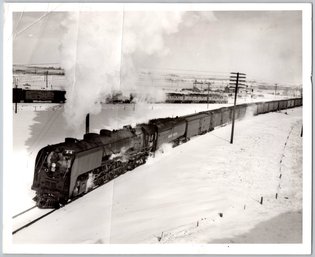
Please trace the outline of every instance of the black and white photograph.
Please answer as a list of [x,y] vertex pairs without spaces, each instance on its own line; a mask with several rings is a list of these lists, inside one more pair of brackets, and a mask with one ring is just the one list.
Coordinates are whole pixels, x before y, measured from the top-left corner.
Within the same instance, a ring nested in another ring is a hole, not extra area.
[[4,57],[3,116],[4,120],[3,213],[3,248],[6,253],[93,253],[228,254],[308,254],[311,250],[311,200],[312,186],[311,149],[312,131],[311,36],[312,4],[258,4],[189,4],[179,3],[165,4],[97,3],[92,4],[40,3],[6,3],[4,7]]

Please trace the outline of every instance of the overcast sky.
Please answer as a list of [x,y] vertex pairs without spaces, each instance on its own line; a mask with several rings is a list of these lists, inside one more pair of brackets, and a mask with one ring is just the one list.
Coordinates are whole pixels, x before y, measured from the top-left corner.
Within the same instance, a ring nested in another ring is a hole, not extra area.
[[[145,15],[135,14],[118,15],[117,22],[112,27],[111,35],[115,38],[115,33],[121,36],[123,30],[126,35],[121,38],[129,42],[124,42],[125,50],[124,56],[128,56],[132,61],[135,69],[147,68],[152,69],[169,69],[207,71],[215,73],[237,71],[246,73],[250,77],[258,80],[285,83],[301,84],[302,74],[302,13],[298,11],[216,11],[214,12],[186,12],[179,15],[170,13],[164,16]],[[62,63],[62,58],[65,58],[61,50],[65,46],[64,38],[69,33],[68,22],[71,13],[53,13],[47,14],[39,12],[35,13],[14,13],[13,18],[13,64],[23,64]],[[92,31],[82,30],[81,37],[89,37],[93,40],[93,30],[96,26],[98,31],[102,32],[98,27],[104,24],[93,24]],[[77,25],[82,27],[90,21],[83,17]],[[76,42],[88,42],[78,38]],[[135,48],[134,44],[143,45]],[[136,32],[127,34],[129,30]],[[137,18],[141,24],[137,25]],[[116,48],[122,47],[118,44]],[[104,12],[104,16],[109,14]],[[152,43],[152,47],[147,47]],[[86,58],[90,58],[87,53]]]

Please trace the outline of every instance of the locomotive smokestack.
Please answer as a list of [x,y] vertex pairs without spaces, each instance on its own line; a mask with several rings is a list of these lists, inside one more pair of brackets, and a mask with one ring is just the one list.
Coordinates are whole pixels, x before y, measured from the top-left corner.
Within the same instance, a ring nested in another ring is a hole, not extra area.
[[89,112],[86,116],[86,133],[89,133]]

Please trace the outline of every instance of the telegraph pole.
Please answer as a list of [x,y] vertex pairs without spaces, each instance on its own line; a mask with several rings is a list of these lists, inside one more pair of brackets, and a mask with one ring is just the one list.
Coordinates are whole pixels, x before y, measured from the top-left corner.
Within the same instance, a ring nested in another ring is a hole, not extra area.
[[236,103],[237,99],[238,87],[241,86],[245,86],[244,81],[245,83],[246,74],[237,72],[231,72],[230,79],[230,83],[228,84],[235,86],[234,106],[233,108],[232,119],[232,126],[231,135],[230,144],[233,144],[234,131],[235,115]]
[[210,87],[211,83],[210,82],[206,83],[208,84],[208,88],[207,101],[207,108],[208,110],[209,102],[209,95]]
[[[18,95],[18,92],[16,89],[15,94],[15,113],[17,113],[17,107],[18,97],[19,99]],[[17,90],[18,86],[17,77],[16,79],[15,77],[15,87]]]
[[46,71],[45,75],[46,85],[46,89],[48,89],[48,71]]

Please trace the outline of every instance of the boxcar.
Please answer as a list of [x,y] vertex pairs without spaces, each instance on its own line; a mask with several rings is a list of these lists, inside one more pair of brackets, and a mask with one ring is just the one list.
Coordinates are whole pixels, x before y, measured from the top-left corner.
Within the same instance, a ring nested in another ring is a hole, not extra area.
[[231,120],[231,115],[232,111],[231,113],[232,108],[228,107],[222,107],[221,110],[222,115],[221,117],[222,119],[221,124],[226,124],[230,122]]
[[258,107],[257,109],[257,104],[255,103],[250,103],[249,105],[248,103],[246,110],[246,114],[248,114],[257,115]]
[[269,103],[267,102],[263,102],[263,113],[267,113],[269,110]]
[[302,104],[302,99],[300,98],[296,99],[294,99],[294,105],[295,107],[303,105]]
[[53,91],[33,90],[26,90],[25,93],[25,102],[29,102],[44,101],[49,101],[53,102],[54,98],[54,93]]
[[293,108],[294,106],[294,100],[288,100],[288,106],[286,107],[290,108]]
[[218,126],[222,125],[222,116],[221,109],[217,109],[213,110],[204,112],[210,116],[210,129],[212,129]]
[[240,104],[242,105],[237,105],[236,108],[235,119],[240,119],[244,117],[246,113],[247,108],[247,104]]
[[257,102],[257,114],[262,114],[264,110],[264,103],[263,102],[259,102],[258,104]]
[[25,96],[25,91],[20,88],[13,88],[13,102],[15,103],[24,102]]
[[186,139],[190,139],[191,137],[205,133],[210,130],[210,116],[204,113],[197,113],[199,114],[195,114],[182,117],[186,120]]
[[280,100],[279,103],[279,109],[282,110],[287,108],[287,101],[285,100]]
[[278,106],[278,101],[272,101],[271,103],[270,101],[269,110],[270,111],[277,111],[279,107]]
[[16,103],[23,102],[27,103],[40,102],[45,102],[60,103],[64,103],[66,100],[65,96],[66,92],[67,91],[59,90],[39,90],[27,89],[27,90],[19,88],[13,88],[13,102],[18,102]]
[[184,94],[176,93],[167,93],[166,96],[166,102],[169,103],[182,103],[184,100]]

